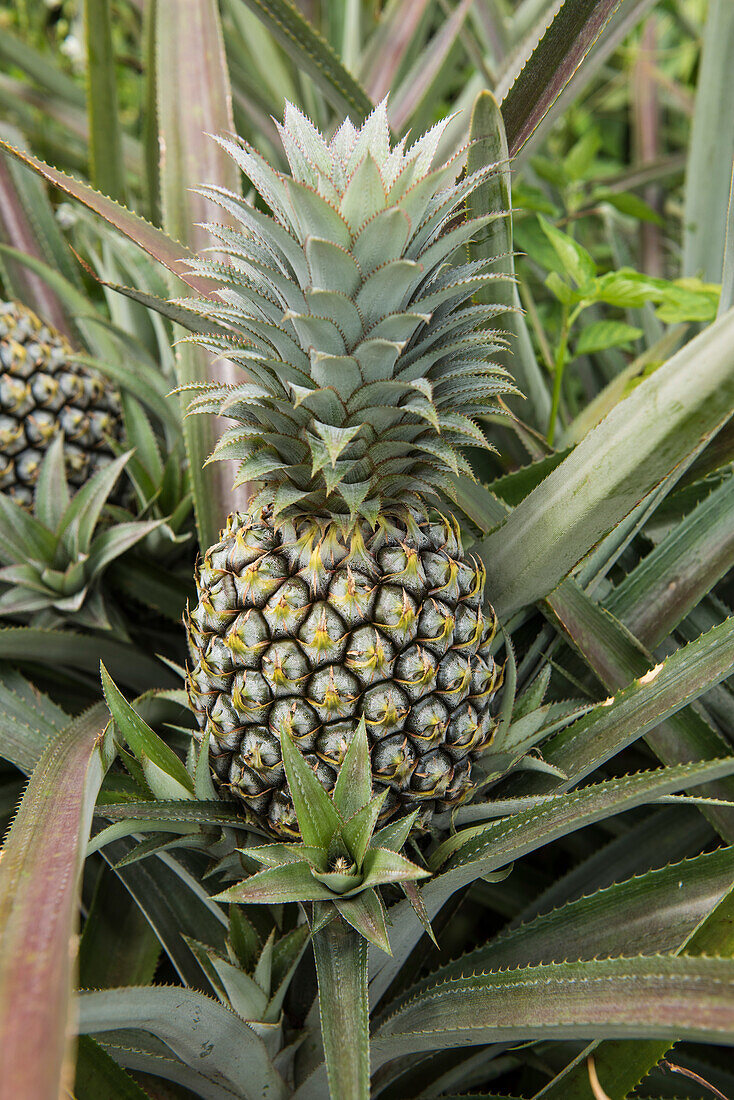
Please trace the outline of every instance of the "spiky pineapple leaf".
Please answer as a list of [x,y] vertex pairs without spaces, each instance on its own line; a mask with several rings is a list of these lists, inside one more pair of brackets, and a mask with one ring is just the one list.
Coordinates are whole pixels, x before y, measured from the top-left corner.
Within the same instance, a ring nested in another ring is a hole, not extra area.
[[696,1041],[731,1042],[734,1037],[734,1008],[725,990],[734,977],[734,959],[671,957],[665,956],[634,957],[550,964],[497,972],[486,972],[441,982],[414,997],[409,992],[392,1006],[388,1016],[376,1025],[372,1046],[375,1068],[393,1058],[453,1046],[493,1042],[511,1036],[513,1041],[559,1038],[592,1039],[601,1037],[666,1038],[673,1034]]
[[271,1062],[263,1042],[248,1025],[230,1009],[196,990],[159,986],[83,993],[79,999],[79,1032],[83,1034],[142,1028],[163,1041],[184,1063],[195,1067],[212,1086],[223,1085],[245,1100],[262,1100],[264,1094],[276,1100],[287,1100],[288,1093],[284,1081]]
[[287,732],[281,739],[283,762],[290,791],[304,844],[327,850],[332,838],[341,828],[342,820],[333,802],[300,752],[290,734]]
[[314,877],[310,865],[303,860],[282,866],[270,867],[222,891],[215,896],[214,900],[238,903],[268,903],[279,904],[289,902],[322,901],[334,901],[334,893]]
[[556,9],[554,16],[532,53],[522,64],[501,104],[510,153],[513,157],[527,141],[579,66],[618,5],[620,0],[601,0],[591,6],[583,0],[565,0]]
[[[628,514],[664,478],[719,430],[729,417],[734,399],[734,357],[730,354],[734,332],[734,312],[730,311],[690,342],[667,363],[633,390],[511,514],[505,522],[476,547],[486,564],[495,607],[501,618],[551,591],[596,543]],[[692,362],[706,365],[693,372]]]
[[482,873],[494,870],[554,838],[661,796],[722,777],[734,774],[734,756],[715,761],[671,766],[600,782],[566,794],[551,796],[539,806],[521,812],[508,818],[460,831],[447,839],[431,854],[429,865],[434,872],[447,863],[446,875],[457,881],[464,878],[463,867],[471,877],[481,864]]
[[0,1049],[3,1065],[3,1086],[16,1096],[57,1096],[70,1069],[70,1021],[73,1017],[72,984],[73,952],[85,839],[88,835],[96,794],[112,758],[109,744],[103,740],[105,725],[104,708],[98,703],[51,739],[34,770],[5,844],[0,869],[0,926],[3,948],[0,958]]
[[205,280],[201,280],[190,274],[187,261],[191,256],[185,245],[173,239],[138,215],[79,180],[49,165],[32,155],[14,147],[0,138],[0,149],[29,167],[53,185],[84,204],[120,231],[198,292],[206,296],[211,291]]
[[333,802],[342,818],[346,821],[368,805],[372,795],[371,762],[364,718],[361,718],[356,729],[339,772],[333,794]]
[[[130,746],[142,764],[144,757],[166,775],[175,781],[177,791],[182,790],[194,797],[193,782],[181,760],[138,714],[121,693],[102,662],[100,669],[103,691],[113,720],[121,736]],[[164,796],[169,799],[172,795],[168,793]]]

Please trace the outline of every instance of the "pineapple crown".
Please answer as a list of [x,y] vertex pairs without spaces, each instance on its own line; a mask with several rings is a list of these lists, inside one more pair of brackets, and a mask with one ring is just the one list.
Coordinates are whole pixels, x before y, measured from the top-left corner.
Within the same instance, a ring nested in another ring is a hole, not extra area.
[[406,148],[406,139],[391,147],[386,102],[380,103],[359,129],[347,119],[328,141],[296,107],[286,104],[284,124],[277,126],[292,174],[279,173],[242,139],[216,138],[253,184],[271,212],[270,216],[221,187],[203,187],[200,192],[226,211],[231,225],[208,224],[219,256],[196,258],[194,271],[218,282],[218,301],[186,301],[215,331],[190,337],[212,352],[242,365],[246,375],[241,384],[197,386],[190,413],[218,413],[237,422],[224,432],[211,458],[239,461],[236,486],[250,480],[262,484],[252,506],[271,508],[274,517],[321,511],[351,525],[364,517],[373,527],[381,514],[426,506],[452,496],[452,474],[473,474],[461,448],[490,446],[475,418],[487,413],[501,394],[515,391],[508,373],[490,357],[506,345],[502,333],[486,331],[506,305],[473,303],[473,296],[504,276],[491,270],[493,258],[452,264],[452,256],[506,210],[469,219],[463,215],[463,201],[500,168],[490,164],[468,176],[460,174],[458,157],[437,168],[432,167],[446,119]]

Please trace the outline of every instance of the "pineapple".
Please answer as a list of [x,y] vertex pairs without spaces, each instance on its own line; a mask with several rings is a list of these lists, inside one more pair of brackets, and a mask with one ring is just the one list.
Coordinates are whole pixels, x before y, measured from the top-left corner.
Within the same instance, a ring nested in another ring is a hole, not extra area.
[[122,438],[122,420],[118,397],[113,387],[104,379],[80,364],[68,361],[73,352],[65,337],[41,321],[31,310],[16,302],[0,302],[0,490],[25,507],[32,505],[34,488],[44,454],[58,431],[63,432],[66,473],[71,486],[78,488],[113,458],[108,440]]
[[247,376],[238,387],[202,386],[189,411],[218,413],[233,420],[213,456],[240,462],[236,483],[257,483],[247,513],[235,513],[197,568],[198,603],[187,619],[191,659],[187,688],[216,780],[268,831],[285,837],[299,834],[284,768],[280,741],[289,734],[325,788],[331,792],[361,718],[369,736],[373,788],[387,793],[380,821],[419,809],[418,824],[468,798],[478,781],[472,767],[493,736],[492,702],[502,675],[489,650],[497,620],[484,601],[485,569],[463,551],[459,527],[450,510],[452,476],[472,473],[461,447],[490,445],[475,419],[487,413],[497,395],[514,390],[508,374],[490,359],[504,338],[486,330],[505,307],[473,304],[472,296],[498,278],[487,261],[450,262],[499,212],[467,221],[461,204],[496,169],[495,165],[462,178],[455,162],[432,168],[444,122],[407,147],[391,146],[384,102],[358,129],[346,120],[329,142],[290,104],[279,132],[292,174],[279,174],[243,141],[219,139],[267,203],[272,217],[220,188],[204,189],[242,228],[209,227],[225,259],[198,258],[195,270],[218,281],[220,303],[187,301],[217,332],[191,338],[241,364]]

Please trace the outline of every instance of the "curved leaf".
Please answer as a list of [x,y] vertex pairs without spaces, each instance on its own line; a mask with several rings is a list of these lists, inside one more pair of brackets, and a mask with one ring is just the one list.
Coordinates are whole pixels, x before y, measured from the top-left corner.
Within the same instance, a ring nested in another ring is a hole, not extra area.
[[59,1095],[69,1072],[69,1044],[72,1015],[72,973],[81,873],[96,795],[111,758],[101,739],[108,719],[99,703],[71,723],[49,743],[34,770],[14,822],[3,847],[0,868],[0,1057],[3,1067],[2,1087],[10,1097],[49,1097]]

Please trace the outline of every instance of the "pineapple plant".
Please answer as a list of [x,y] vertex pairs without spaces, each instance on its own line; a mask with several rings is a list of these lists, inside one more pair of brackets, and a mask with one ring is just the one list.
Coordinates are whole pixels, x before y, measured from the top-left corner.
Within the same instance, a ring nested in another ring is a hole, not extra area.
[[222,189],[205,192],[240,222],[240,230],[209,227],[227,263],[202,257],[194,270],[217,281],[219,303],[186,302],[226,331],[197,338],[205,347],[242,365],[249,378],[237,387],[210,385],[191,404],[190,413],[217,412],[235,422],[222,436],[214,458],[238,460],[237,481],[257,484],[247,512],[231,514],[219,541],[205,552],[197,573],[198,601],[187,620],[191,657],[187,688],[218,783],[270,830],[285,837],[299,832],[282,762],[282,737],[292,736],[327,791],[332,791],[360,719],[369,733],[374,789],[386,792],[380,820],[420,807],[420,823],[465,801],[478,784],[474,764],[493,737],[492,702],[503,675],[490,650],[498,623],[485,598],[485,568],[463,550],[460,529],[450,510],[452,475],[472,473],[462,448],[491,446],[477,421],[514,385],[492,358],[503,339],[484,330],[505,307],[473,304],[473,294],[497,281],[492,259],[467,263],[459,250],[505,211],[461,218],[464,200],[497,169],[492,164],[459,179],[458,162],[432,167],[444,123],[410,144],[391,145],[385,102],[358,128],[346,120],[328,142],[292,104],[279,131],[292,174],[277,174],[246,142],[221,141],[273,212],[269,217]]
[[114,458],[111,442],[120,442],[123,434],[122,414],[117,393],[108,381],[82,364],[69,361],[73,353],[68,340],[51,326],[44,324],[34,312],[18,301],[0,301],[0,490],[22,505],[30,507],[44,456],[57,433],[63,433],[66,472],[70,485],[77,489]]
[[[733,1094],[726,1044],[732,1043],[732,608],[731,463],[732,349],[731,234],[722,298],[687,265],[675,285],[634,270],[634,207],[597,182],[611,171],[613,142],[596,163],[588,111],[554,132],[511,200],[509,163],[589,47],[615,2],[556,4],[557,14],[509,4],[499,27],[489,5],[428,6],[410,30],[403,5],[312,5],[315,29],[289,1],[189,0],[160,0],[130,14],[132,67],[120,66],[118,6],[87,4],[87,128],[81,126],[79,88],[4,37],[3,49],[19,61],[2,85],[6,98],[35,80],[26,144],[73,176],[18,151],[14,192],[0,162],[2,293],[50,317],[36,274],[78,321],[87,356],[119,384],[127,437],[110,448],[136,493],[136,513],[104,501],[115,467],[106,466],[66,499],[62,435],[45,451],[30,510],[2,496],[0,631],[0,813],[10,826],[0,858],[0,1093],[25,1097],[76,1096],[401,1100],[472,1094],[559,1098]],[[188,486],[196,513],[201,562],[186,631],[180,617],[195,565],[182,563]],[[32,168],[95,212],[59,225]],[[515,288],[494,277],[514,271],[511,208],[516,207],[524,317]],[[75,277],[64,237],[86,258],[106,294]],[[693,216],[685,220],[717,282],[721,261]],[[167,394],[177,383],[187,403],[195,381],[194,414],[184,421]],[[496,74],[509,91],[500,111],[489,93],[475,94]],[[626,103],[600,125],[604,137],[628,126]],[[689,35],[665,7],[666,46]],[[261,194],[240,200],[238,163]],[[582,134],[564,195],[566,146]],[[400,143],[457,108],[446,128]],[[235,493],[224,463],[203,465],[212,456],[239,462]],[[711,4],[709,20],[719,43],[725,5]],[[284,89],[298,105],[277,133]],[[357,254],[371,230],[379,260]],[[379,99],[391,84],[388,138]],[[207,138],[236,128],[250,143]],[[180,302],[182,281],[207,300]],[[646,355],[625,365],[625,339]],[[114,109],[116,79],[133,91]],[[674,274],[677,240],[663,230]],[[641,302],[658,307],[639,329]],[[136,67],[137,29],[149,38]],[[228,189],[193,193],[201,179]]]

